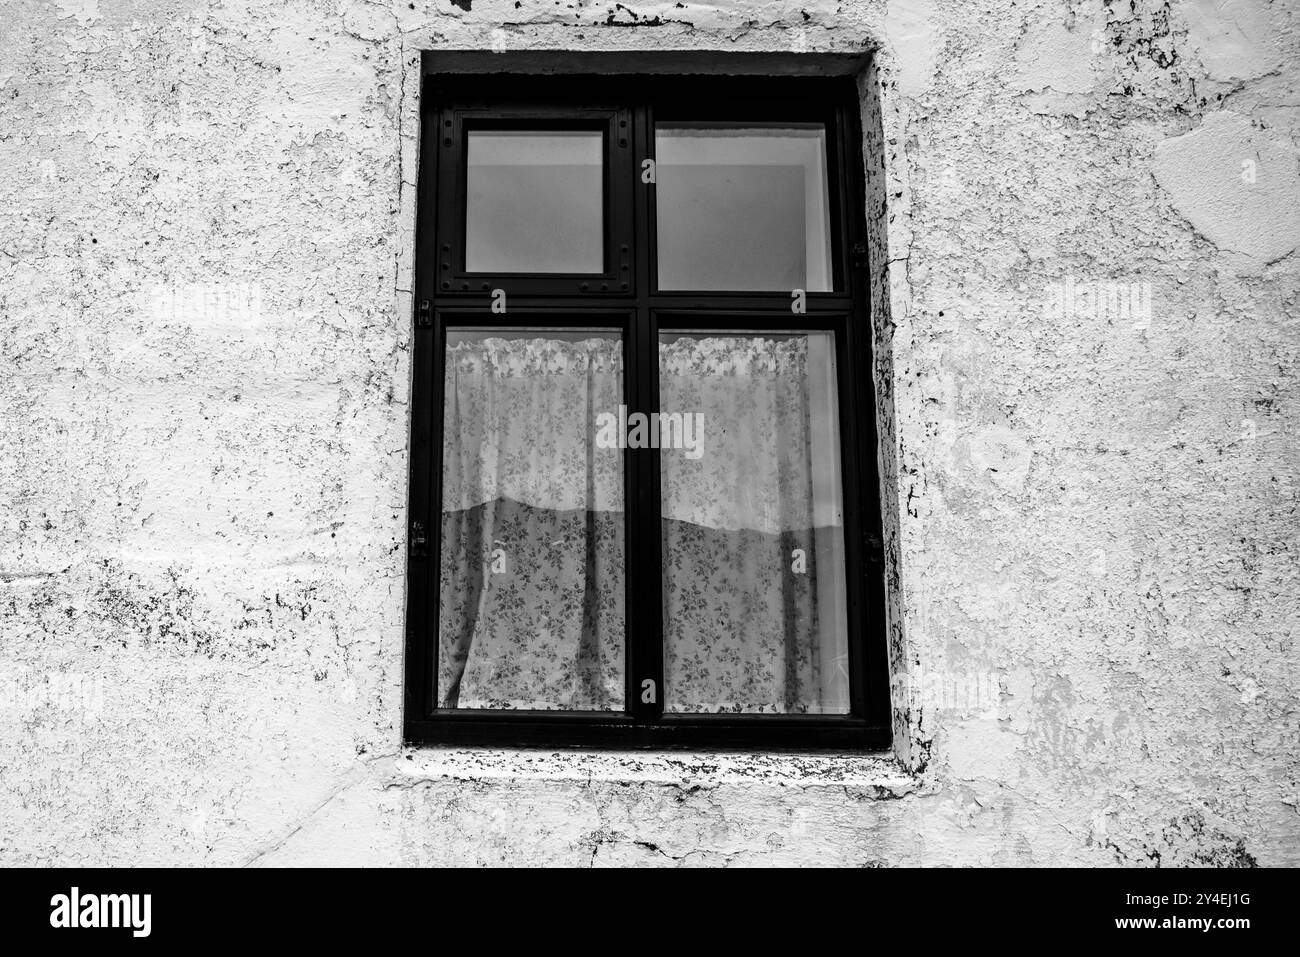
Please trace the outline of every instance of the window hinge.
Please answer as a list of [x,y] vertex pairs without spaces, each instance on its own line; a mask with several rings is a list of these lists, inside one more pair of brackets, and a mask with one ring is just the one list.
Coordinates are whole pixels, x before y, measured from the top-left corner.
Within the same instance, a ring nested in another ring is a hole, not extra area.
[[415,520],[411,525],[409,544],[410,554],[412,558],[423,558],[428,556],[427,538],[423,524]]
[[865,269],[869,268],[869,261],[868,246],[865,241],[854,242],[851,248],[851,261],[853,269]]
[[430,328],[432,325],[432,319],[431,302],[426,299],[419,302],[416,315],[416,328]]

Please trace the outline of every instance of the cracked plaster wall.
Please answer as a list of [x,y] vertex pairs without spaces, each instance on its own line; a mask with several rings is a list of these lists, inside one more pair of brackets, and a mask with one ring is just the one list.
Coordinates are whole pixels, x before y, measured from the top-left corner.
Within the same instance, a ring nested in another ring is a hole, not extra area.
[[[183,863],[1300,863],[1297,739],[1297,282],[1300,11],[1285,2],[943,2],[931,0],[614,4],[493,0],[430,3],[6,0],[0,4],[0,784],[0,859],[8,864]],[[864,89],[896,720],[896,759],[402,752],[400,742],[411,271],[419,51],[489,48],[876,52]],[[1145,318],[1079,299],[1052,311],[1066,288],[1148,290]]]

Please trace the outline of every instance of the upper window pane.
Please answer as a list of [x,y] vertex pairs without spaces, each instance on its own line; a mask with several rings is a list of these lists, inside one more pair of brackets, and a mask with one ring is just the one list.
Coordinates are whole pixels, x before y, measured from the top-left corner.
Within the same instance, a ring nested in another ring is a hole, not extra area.
[[604,266],[603,137],[599,131],[553,131],[477,130],[468,133],[466,220],[466,269],[470,272],[513,273],[602,273]]
[[830,227],[828,209],[825,128],[820,124],[768,128],[659,124],[655,130],[658,287],[663,290],[830,291],[832,287]]

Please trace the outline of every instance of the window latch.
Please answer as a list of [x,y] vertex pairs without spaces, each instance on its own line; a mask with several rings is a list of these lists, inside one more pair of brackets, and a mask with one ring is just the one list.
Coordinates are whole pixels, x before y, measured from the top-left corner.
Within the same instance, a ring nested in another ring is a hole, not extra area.
[[423,558],[428,556],[427,538],[423,524],[418,521],[412,521],[409,544],[410,554],[412,558]]

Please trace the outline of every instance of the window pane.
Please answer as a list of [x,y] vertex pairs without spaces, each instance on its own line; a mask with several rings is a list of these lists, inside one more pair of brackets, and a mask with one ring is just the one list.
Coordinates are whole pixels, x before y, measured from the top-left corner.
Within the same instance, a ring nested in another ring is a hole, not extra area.
[[[849,709],[845,572],[834,339],[832,333],[694,333],[660,336],[661,410],[659,436],[662,481],[665,633],[665,709],[675,712],[846,713]],[[674,433],[671,417],[680,413],[682,427]]]
[[831,259],[824,127],[816,125],[771,129],[660,125],[656,129],[656,208],[659,289],[671,290],[831,290]]
[[599,132],[569,131],[497,131],[472,131],[468,134],[466,240],[466,267],[469,272],[526,273],[600,273],[604,270],[603,135]]
[[623,464],[619,448],[597,446],[595,424],[601,412],[615,415],[622,400],[621,334],[606,330],[465,330],[448,331],[444,416],[438,687],[439,708],[624,710],[624,565]]

